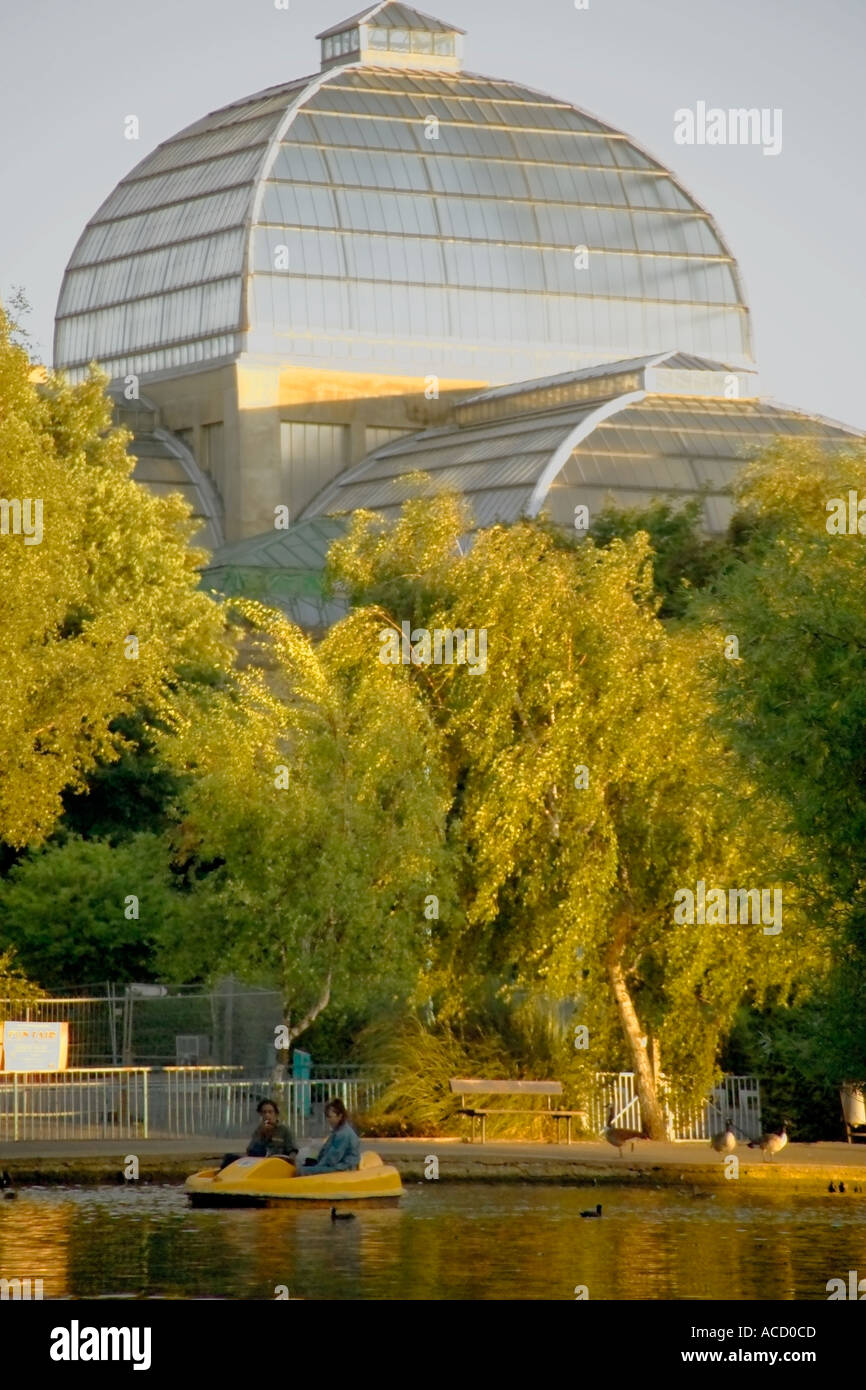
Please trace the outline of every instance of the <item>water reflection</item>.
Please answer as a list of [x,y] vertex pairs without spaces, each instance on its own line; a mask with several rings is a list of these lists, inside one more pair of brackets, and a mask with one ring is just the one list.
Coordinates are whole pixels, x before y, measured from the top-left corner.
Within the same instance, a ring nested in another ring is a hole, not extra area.
[[[0,1277],[43,1278],[45,1297],[147,1296],[273,1299],[277,1286],[287,1286],[293,1299],[573,1299],[575,1286],[586,1285],[591,1299],[826,1299],[826,1281],[856,1269],[866,1276],[866,1210],[862,1199],[738,1193],[727,1188],[713,1195],[659,1190],[492,1186],[422,1183],[409,1187],[399,1208],[357,1209],[356,1220],[333,1223],[327,1209],[191,1210],[179,1187],[29,1189],[13,1203],[0,1203]],[[578,1213],[600,1195],[605,1208],[602,1221],[582,1221]]]

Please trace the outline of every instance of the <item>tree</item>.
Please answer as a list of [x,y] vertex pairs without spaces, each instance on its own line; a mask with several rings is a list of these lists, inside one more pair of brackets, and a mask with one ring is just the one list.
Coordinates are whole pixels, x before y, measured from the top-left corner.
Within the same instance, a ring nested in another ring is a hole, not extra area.
[[48,990],[106,980],[125,982],[153,979],[154,940],[158,929],[167,930],[173,909],[167,848],[156,836],[141,834],[118,846],[72,837],[24,856],[0,883],[0,952],[12,945],[25,972]]
[[609,505],[596,515],[591,530],[592,539],[599,547],[607,547],[614,539],[629,540],[641,532],[647,533],[651,547],[654,588],[662,601],[659,614],[662,619],[681,617],[686,613],[692,592],[704,589],[726,564],[737,542],[736,531],[724,537],[708,536],[703,530],[703,501],[694,497],[679,506],[663,500],[654,500],[644,507],[625,508]]
[[[866,1041],[859,1004],[866,986],[866,654],[863,619],[866,604],[866,541],[859,529],[858,498],[866,499],[866,447],[859,445],[842,454],[826,455],[809,442],[782,443],[751,464],[737,484],[738,515],[750,539],[709,596],[696,607],[695,618],[739,639],[739,660],[724,663],[719,695],[722,735],[735,747],[776,810],[779,840],[785,847],[779,870],[798,890],[833,966],[814,980],[824,997],[807,1012],[812,1041],[808,1065],[828,1078],[866,1077]],[[840,508],[844,518],[845,530],[835,529]],[[853,492],[853,532],[847,527]]]
[[761,883],[761,821],[742,810],[744,776],[710,726],[712,688],[700,668],[706,640],[701,632],[671,633],[657,617],[646,535],[598,549],[591,541],[578,547],[529,522],[477,533],[470,548],[461,543],[470,519],[456,499],[409,503],[391,529],[370,515],[357,516],[347,537],[330,550],[331,575],[361,606],[352,617],[357,647],[374,663],[380,634],[409,622],[412,630],[485,630],[489,649],[486,675],[459,665],[405,667],[442,733],[452,796],[448,834],[460,878],[460,911],[434,931],[442,992],[498,974],[504,992],[533,991],[573,998],[598,1047],[617,1025],[631,1059],[648,1134],[663,1138],[665,1122],[651,1062],[649,1035],[657,1037],[682,1078],[698,1088],[711,1077],[720,1038],[747,989],[758,995],[801,965],[796,914],[788,913],[784,938],[766,937],[759,927],[674,927],[674,894],[702,879],[711,884]]
[[[45,993],[35,983],[28,979],[19,966],[14,950],[9,949],[0,951],[0,1022],[4,1016],[3,1010],[7,1000],[13,1012],[19,1005],[24,1007],[45,997]],[[9,1016],[8,1010],[5,1016]]]
[[59,821],[65,795],[84,789],[88,773],[117,759],[128,745],[120,720],[143,717],[155,731],[172,728],[178,717],[178,697],[206,671],[226,672],[233,661],[220,607],[199,590],[197,569],[204,555],[189,545],[194,525],[181,497],[157,498],[132,481],[127,432],[111,428],[111,406],[99,374],[75,386],[50,373],[42,386],[31,379],[31,365],[25,351],[14,343],[8,319],[0,312],[0,590],[4,598],[0,629],[0,840],[18,848],[43,842]]
[[240,676],[243,695],[236,704],[216,703],[186,749],[181,738],[178,755],[195,774],[175,840],[175,868],[185,872],[189,889],[182,902],[182,927],[163,936],[163,960],[169,972],[187,977],[232,970],[251,982],[276,980],[283,994],[284,1032],[280,1041],[286,1049],[334,1001],[343,1009],[411,994],[422,967],[427,933],[423,904],[427,882],[443,850],[445,810],[436,730],[406,674],[365,659],[358,647],[360,634],[351,615],[317,647],[280,616],[248,603],[243,610],[255,628],[250,640],[259,660]]

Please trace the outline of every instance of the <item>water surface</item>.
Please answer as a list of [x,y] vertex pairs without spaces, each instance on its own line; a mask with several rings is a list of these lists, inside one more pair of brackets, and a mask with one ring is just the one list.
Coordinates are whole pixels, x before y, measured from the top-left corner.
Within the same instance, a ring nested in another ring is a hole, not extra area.
[[[192,1210],[179,1186],[23,1188],[15,1202],[0,1202],[0,1277],[43,1278],[45,1297],[140,1297],[272,1299],[281,1285],[296,1299],[574,1300],[576,1286],[587,1286],[590,1299],[827,1299],[826,1281],[855,1269],[866,1277],[866,1196],[799,1197],[782,1193],[741,1195],[727,1186],[712,1196],[685,1190],[423,1183],[409,1184],[398,1208],[356,1208],[355,1220],[332,1223],[328,1209],[290,1206],[274,1209]],[[583,1220],[578,1212],[603,1202],[602,1220]]]

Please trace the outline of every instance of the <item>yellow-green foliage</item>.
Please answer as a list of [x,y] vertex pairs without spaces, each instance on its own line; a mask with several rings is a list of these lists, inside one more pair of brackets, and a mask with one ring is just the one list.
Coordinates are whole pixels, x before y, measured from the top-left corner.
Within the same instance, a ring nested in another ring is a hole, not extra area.
[[0,1021],[13,1017],[20,1008],[47,997],[43,990],[26,978],[15,963],[15,953],[11,950],[0,951]]
[[[530,1007],[527,1011],[516,1009],[500,1031],[489,1022],[466,1029],[462,1034],[445,1025],[427,1027],[416,1017],[376,1024],[367,1029],[358,1048],[365,1061],[389,1078],[389,1084],[377,1104],[363,1118],[365,1133],[383,1135],[468,1135],[469,1120],[456,1114],[461,1098],[450,1091],[450,1078],[558,1080],[565,1086],[561,1104],[572,1109],[587,1103],[592,1083],[591,1066],[571,1048],[569,1034],[551,1038],[538,1031],[529,1016],[536,1012]],[[522,1116],[489,1117],[486,1128],[490,1137],[554,1138],[553,1123]],[[476,1097],[469,1104],[517,1105],[542,1111],[548,1106],[544,1097],[509,1101],[503,1097]]]
[[188,545],[193,528],[188,507],[178,495],[159,499],[131,480],[133,462],[126,452],[127,433],[111,428],[111,407],[99,375],[73,387],[58,375],[36,385],[26,353],[11,341],[9,322],[0,311],[0,490],[7,501],[42,503],[42,537],[31,544],[9,524],[0,541],[0,839],[16,847],[43,841],[56,826],[65,789],[83,789],[85,776],[100,763],[115,759],[124,744],[113,722],[146,707],[154,719],[170,726],[178,717],[176,695],[187,671],[230,664],[220,609],[199,590],[197,568],[204,554]]

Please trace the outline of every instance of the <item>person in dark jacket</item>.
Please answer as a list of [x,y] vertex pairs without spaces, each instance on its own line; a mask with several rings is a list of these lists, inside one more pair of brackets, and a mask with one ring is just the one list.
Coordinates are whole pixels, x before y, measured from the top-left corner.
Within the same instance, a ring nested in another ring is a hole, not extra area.
[[328,1103],[325,1112],[331,1131],[315,1160],[307,1160],[304,1166],[296,1171],[298,1177],[330,1172],[355,1170],[359,1168],[361,1154],[359,1136],[348,1123],[346,1108],[341,1100],[335,1099]]
[[[281,1157],[293,1163],[297,1157],[297,1146],[289,1128],[279,1122],[279,1109],[275,1102],[268,1099],[262,1099],[257,1106],[257,1112],[260,1116],[260,1123],[254,1131],[246,1151],[247,1155],[254,1157]],[[223,1159],[221,1169],[233,1162],[240,1156],[236,1154],[226,1154]]]

